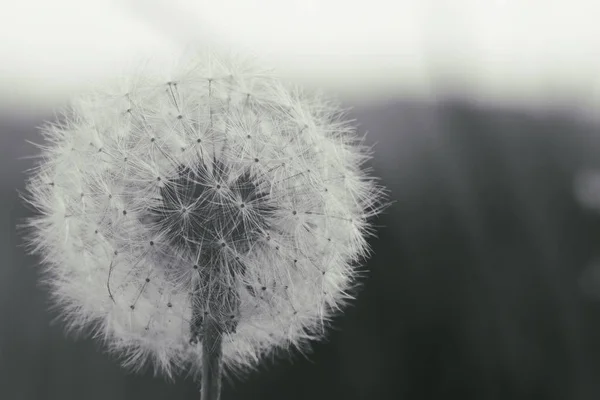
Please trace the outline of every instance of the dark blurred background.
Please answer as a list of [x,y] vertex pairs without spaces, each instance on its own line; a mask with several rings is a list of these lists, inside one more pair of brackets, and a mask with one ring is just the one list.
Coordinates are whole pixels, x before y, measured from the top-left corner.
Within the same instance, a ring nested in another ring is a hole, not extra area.
[[[376,221],[378,237],[370,239],[373,255],[365,266],[367,273],[357,297],[346,313],[335,319],[327,341],[315,344],[313,354],[265,363],[261,370],[225,385],[222,400],[235,399],[399,399],[545,399],[590,400],[600,398],[600,284],[594,280],[594,265],[600,254],[600,214],[577,196],[573,186],[582,172],[600,170],[600,127],[561,107],[525,111],[519,107],[493,107],[451,98],[434,102],[397,100],[355,107],[353,114],[370,143],[377,142],[372,166],[396,202]],[[16,193],[24,188],[25,171],[34,161],[24,158],[37,152],[26,140],[40,141],[36,127],[51,114],[24,111],[0,116],[0,400],[198,399],[198,385],[182,376],[171,384],[149,373],[134,375],[124,370],[92,340],[67,338],[60,323],[53,323],[47,292],[37,284],[39,259],[25,254],[14,226],[29,214]]]

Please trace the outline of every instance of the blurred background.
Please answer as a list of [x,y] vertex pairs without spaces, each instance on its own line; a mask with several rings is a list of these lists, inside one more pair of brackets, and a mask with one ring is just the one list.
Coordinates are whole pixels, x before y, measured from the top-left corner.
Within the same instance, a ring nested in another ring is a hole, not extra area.
[[362,289],[351,307],[336,319],[326,342],[315,344],[312,355],[267,363],[245,380],[226,383],[222,399],[545,399],[590,400],[600,398],[600,126],[600,29],[596,21],[600,6],[595,1],[474,1],[339,1],[227,0],[211,3],[184,0],[58,1],[22,0],[1,5],[0,44],[0,398],[10,400],[57,399],[198,399],[197,385],[181,376],[172,384],[146,373],[134,375],[124,370],[92,340],[67,338],[49,307],[47,292],[37,284],[39,258],[26,255],[14,226],[30,214],[18,198],[36,150],[27,140],[41,141],[37,127],[81,90],[127,71],[141,59],[168,65],[179,53],[208,48],[225,48],[256,55],[286,79],[339,96],[375,148],[371,165],[396,202],[376,221],[378,228]]

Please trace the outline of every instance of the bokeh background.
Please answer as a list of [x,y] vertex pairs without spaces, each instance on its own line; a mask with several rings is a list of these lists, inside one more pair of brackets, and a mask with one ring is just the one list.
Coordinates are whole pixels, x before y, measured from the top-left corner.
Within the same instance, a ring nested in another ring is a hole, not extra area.
[[161,1],[86,2],[25,0],[4,5],[0,36],[0,400],[65,399],[198,399],[198,385],[182,376],[170,384],[150,373],[130,374],[90,339],[66,337],[44,289],[37,284],[39,257],[27,256],[15,226],[31,213],[18,198],[37,150],[28,141],[41,141],[37,128],[71,97],[94,83],[121,73],[138,58],[150,56],[167,63],[179,51],[213,46],[258,54],[288,79],[323,89],[340,97],[375,148],[371,164],[395,202],[377,221],[377,237],[370,239],[373,255],[364,267],[367,275],[353,305],[335,320],[327,341],[315,344],[313,354],[266,362],[261,370],[225,385],[222,400],[235,399],[504,399],[593,400],[600,398],[600,123],[597,117],[600,84],[600,29],[594,19],[600,10],[590,1],[454,1],[369,1],[259,1],[251,6],[230,0],[211,5],[183,0]]

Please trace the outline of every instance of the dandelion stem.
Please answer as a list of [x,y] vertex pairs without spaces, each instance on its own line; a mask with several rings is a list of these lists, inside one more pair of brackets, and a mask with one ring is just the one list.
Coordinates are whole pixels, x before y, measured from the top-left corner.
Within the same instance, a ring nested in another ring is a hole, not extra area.
[[222,332],[217,322],[212,320],[211,318],[207,318],[205,322],[204,332],[202,342],[203,349],[201,393],[200,400],[219,400],[220,398],[222,375],[221,377],[222,361]]

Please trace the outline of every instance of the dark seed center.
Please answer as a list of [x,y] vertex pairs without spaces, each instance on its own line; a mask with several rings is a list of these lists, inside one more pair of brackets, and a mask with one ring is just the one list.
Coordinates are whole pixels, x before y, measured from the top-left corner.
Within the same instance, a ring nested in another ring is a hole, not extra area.
[[203,164],[192,167],[180,166],[176,175],[162,180],[164,184],[160,189],[161,201],[149,208],[149,221],[157,232],[172,246],[178,249],[200,253],[211,253],[217,249],[232,249],[237,254],[246,252],[268,226],[267,222],[274,208],[267,193],[260,190],[260,183],[248,170],[232,179],[228,167],[215,160],[210,169]]

